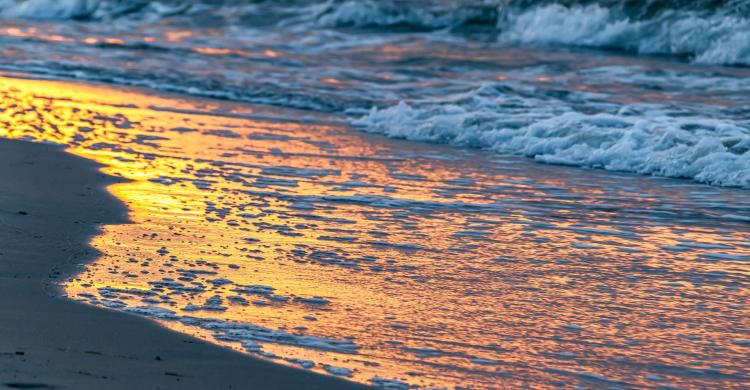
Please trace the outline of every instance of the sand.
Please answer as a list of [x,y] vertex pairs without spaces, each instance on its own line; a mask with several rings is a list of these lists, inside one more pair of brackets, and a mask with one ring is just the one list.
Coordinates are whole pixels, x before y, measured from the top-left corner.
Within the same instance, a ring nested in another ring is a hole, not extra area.
[[0,224],[0,388],[143,389],[337,389],[365,387],[353,383],[263,361],[180,334],[173,333],[145,319],[74,302],[62,297],[57,284],[75,273],[80,265],[95,258],[97,254],[87,243],[100,224],[126,223],[126,208],[106,191],[104,186],[116,180],[101,173],[93,162],[67,154],[57,146],[5,140],[0,141]]

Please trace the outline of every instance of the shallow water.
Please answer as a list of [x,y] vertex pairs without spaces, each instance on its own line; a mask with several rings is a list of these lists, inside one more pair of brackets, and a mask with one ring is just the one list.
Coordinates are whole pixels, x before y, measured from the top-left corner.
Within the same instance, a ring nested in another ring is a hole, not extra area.
[[324,114],[60,82],[5,78],[0,81],[0,135],[67,144],[70,151],[107,164],[106,172],[133,180],[110,189],[129,206],[132,224],[105,226],[92,243],[103,255],[66,284],[65,292],[76,300],[151,317],[167,327],[269,359],[388,388],[423,387],[470,388],[580,386],[589,387],[742,387],[748,383],[750,239],[750,192],[682,181],[538,164],[530,160],[474,150],[394,140],[357,131]]
[[[64,287],[69,296],[96,305],[147,316],[170,328],[269,359],[386,388],[624,387],[743,388],[750,382],[750,331],[747,308],[750,249],[750,23],[744,1],[631,1],[431,0],[417,3],[398,0],[264,1],[0,0],[0,69],[12,77],[0,78],[0,136],[66,144],[71,152],[105,163],[107,172],[132,180],[110,190],[130,207],[131,224],[104,227],[93,243],[103,255]],[[114,85],[144,87],[149,90],[123,89]]]
[[0,69],[153,88],[159,90],[337,114],[336,119],[364,130],[394,137],[480,148],[507,154],[530,157],[542,162],[689,179],[714,185],[750,188],[750,88],[748,68],[718,65],[750,65],[750,20],[739,2],[650,2],[642,7],[619,1],[590,1],[586,7],[548,1],[425,1],[416,6],[397,0],[370,1],[282,2],[138,2],[133,0],[48,2],[43,0],[28,0],[21,6],[0,5],[0,16],[6,16],[0,27]]

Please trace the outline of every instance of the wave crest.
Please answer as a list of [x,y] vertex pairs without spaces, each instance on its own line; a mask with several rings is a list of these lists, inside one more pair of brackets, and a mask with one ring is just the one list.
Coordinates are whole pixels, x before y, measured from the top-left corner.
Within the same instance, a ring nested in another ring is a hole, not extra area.
[[695,62],[711,64],[750,65],[750,20],[744,17],[719,13],[708,14],[704,12],[692,11],[666,10],[646,19],[635,20],[621,13],[596,5],[567,7],[555,4],[545,6],[510,13],[500,25],[502,30],[501,39],[521,43],[541,43],[546,44],[559,43],[571,45],[620,49],[643,54],[662,54],[691,57]]
[[270,23],[285,26],[382,29],[405,32],[444,31],[456,33],[479,30],[503,41],[525,44],[563,44],[624,50],[637,53],[683,56],[699,63],[750,66],[750,3],[736,0],[721,1],[709,0],[686,1],[682,0],[661,1],[583,0],[532,1],[528,0],[427,0],[416,3],[402,0],[332,0],[313,2],[301,2],[297,0],[272,1],[228,0],[219,1],[193,0],[0,0],[0,15],[15,18],[48,19],[109,20],[125,17],[136,20],[151,21],[169,17],[180,16],[197,21],[209,15],[227,25],[253,28]]
[[665,177],[688,178],[700,182],[714,185],[750,188],[750,129],[734,122],[694,117],[673,116],[663,110],[648,107],[624,106],[614,113],[580,113],[566,106],[501,92],[489,93],[495,87],[485,86],[473,92],[438,103],[418,104],[401,103],[385,109],[374,108],[365,116],[355,121],[355,125],[367,131],[405,139],[436,142],[488,149],[496,152],[530,157],[541,162],[631,172]]

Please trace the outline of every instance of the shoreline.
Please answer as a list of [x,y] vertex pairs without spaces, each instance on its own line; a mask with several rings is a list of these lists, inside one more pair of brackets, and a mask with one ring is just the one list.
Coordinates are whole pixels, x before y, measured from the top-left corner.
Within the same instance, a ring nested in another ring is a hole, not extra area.
[[[653,386],[655,382],[680,387],[723,385],[731,387],[747,381],[743,352],[749,335],[735,324],[746,311],[746,281],[737,270],[747,262],[747,225],[741,215],[750,203],[750,193],[677,180],[549,165],[495,153],[393,139],[334,123],[298,122],[306,113],[110,85],[2,78],[4,137],[42,141],[23,147],[36,166],[26,167],[23,159],[1,165],[7,185],[0,187],[0,226],[7,241],[0,248],[0,267],[17,257],[45,267],[32,281],[0,293],[0,313],[17,314],[14,331],[37,332],[22,338],[11,334],[0,346],[0,384],[29,388],[336,388],[360,385],[333,381],[344,378],[375,387],[523,387],[532,384]],[[91,307],[64,302],[50,309],[49,296],[26,298],[48,279],[53,263],[72,263],[55,271],[81,271],[61,285],[66,297]],[[15,275],[0,268],[0,286]],[[117,177],[129,179],[92,194]],[[44,142],[67,146],[70,157]],[[668,352],[682,347],[692,360]],[[127,205],[129,223],[123,223],[121,204]],[[94,260],[80,269],[81,256]],[[51,152],[58,158],[40,167]],[[10,154],[0,147],[0,162]],[[84,242],[102,254],[95,257]]]
[[95,307],[71,300],[59,294],[58,283],[76,272],[78,265],[96,259],[97,253],[89,244],[89,239],[96,234],[101,224],[127,223],[125,206],[104,188],[120,179],[100,173],[100,164],[66,153],[57,146],[0,139],[0,180],[6,184],[0,191],[0,310],[3,315],[0,328],[0,387],[53,389],[57,388],[96,389],[170,388],[255,389],[344,389],[367,388],[359,384],[265,361],[168,330],[145,318]]

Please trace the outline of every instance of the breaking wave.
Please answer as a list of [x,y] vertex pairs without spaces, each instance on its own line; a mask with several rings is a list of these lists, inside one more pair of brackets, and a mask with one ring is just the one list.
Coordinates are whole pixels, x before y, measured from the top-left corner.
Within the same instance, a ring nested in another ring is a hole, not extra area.
[[513,13],[503,24],[501,39],[513,42],[550,44],[554,43],[625,50],[641,54],[661,54],[687,57],[695,62],[709,64],[750,65],[750,19],[732,14],[697,11],[667,10],[644,19],[633,19],[625,14],[597,5],[566,7],[558,4],[553,4]]
[[584,2],[524,2],[520,1],[476,2],[467,6],[458,2],[413,8],[395,6],[393,2],[359,1],[350,0],[329,5],[318,17],[318,22],[328,26],[377,27],[407,27],[417,30],[432,30],[447,29],[460,32],[469,29],[490,29],[500,40],[524,44],[558,44],[623,50],[640,54],[670,55],[684,57],[698,63],[732,65],[750,65],[750,20],[747,16],[750,9],[750,3],[726,2],[720,7],[715,6],[718,2],[624,2],[620,1]]
[[455,33],[478,31],[493,35],[500,40],[522,44],[561,44],[623,50],[636,53],[681,56],[699,63],[750,66],[750,3],[739,1],[626,1],[622,0],[578,1],[475,0],[463,1],[433,0],[416,3],[400,0],[332,0],[315,2],[226,0],[222,1],[74,0],[0,0],[0,16],[17,18],[48,19],[109,20],[124,18],[152,21],[158,19],[179,17],[188,20],[204,20],[208,15],[224,24],[251,28],[272,23],[287,26],[383,29],[414,32],[447,31]]
[[404,102],[385,109],[374,108],[354,124],[368,131],[383,134],[391,137],[483,148],[498,152],[530,157],[540,162],[690,179],[714,185],[750,188],[750,128],[740,123],[702,117],[678,116],[664,109],[645,105],[622,106],[614,112],[582,113],[562,104],[530,98],[522,98],[491,85],[486,85],[479,89],[438,102],[411,104]]
[[[690,68],[685,78],[664,69],[637,68],[633,64],[652,60],[603,56],[583,65],[580,51],[565,51],[567,56],[541,56],[544,51],[517,47],[524,45],[568,45],[617,49],[636,53],[675,55],[705,64],[750,65],[750,2],[705,0],[638,1],[432,0],[334,0],[322,1],[284,0],[194,0],[0,0],[0,16],[33,20],[0,36],[5,49],[15,53],[0,61],[0,69],[110,83],[146,87],[164,91],[312,110],[342,116],[362,129],[392,137],[460,145],[531,157],[542,162],[692,179],[714,185],[750,188],[750,122],[748,118],[747,69],[696,67],[659,60],[659,66]],[[125,39],[107,40],[114,29]],[[604,69],[600,76],[580,69]],[[614,68],[631,69],[618,76]],[[36,20],[75,20],[75,23]],[[187,38],[182,30],[195,32]],[[542,86],[537,78],[550,81]]]

